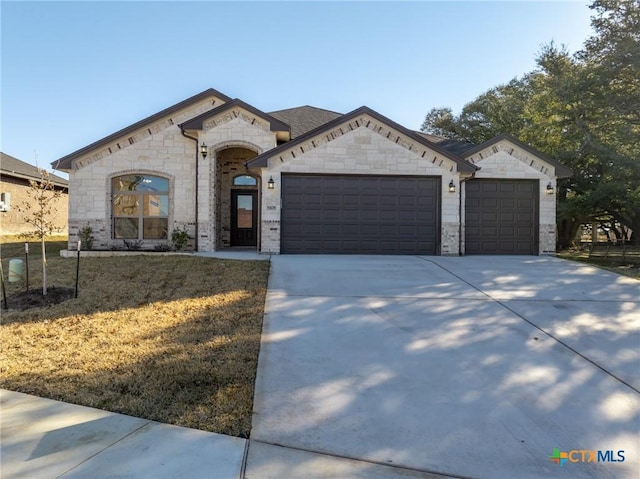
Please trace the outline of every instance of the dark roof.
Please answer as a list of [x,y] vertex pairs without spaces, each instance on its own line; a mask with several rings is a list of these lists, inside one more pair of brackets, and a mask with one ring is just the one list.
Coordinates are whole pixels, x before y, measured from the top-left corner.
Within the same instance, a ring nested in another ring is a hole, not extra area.
[[239,99],[233,99],[213,109],[203,113],[178,125],[182,128],[189,130],[198,130],[202,129],[204,121],[211,116],[216,115],[222,112],[235,107],[241,107],[270,123],[270,127],[271,131],[283,131],[290,132],[290,125],[278,119],[271,115],[261,111]]
[[142,128],[146,125],[179,111],[184,108],[203,100],[211,96],[215,96],[222,99],[226,102],[231,100],[231,98],[212,88],[211,88],[167,108],[159,112],[133,124],[106,137],[63,157],[56,161],[51,163],[52,167],[62,170],[71,169],[73,160],[85,154],[90,151],[106,145],[121,137],[134,132]]
[[291,139],[294,139],[330,121],[343,115],[340,113],[307,105],[303,106],[275,111],[268,114],[291,126]]
[[468,151],[476,146],[475,144],[469,142],[450,139],[444,138],[419,131],[416,131],[416,133],[423,137],[448,151],[457,155],[462,156]]
[[325,131],[327,131],[343,123],[351,120],[362,114],[366,114],[370,116],[409,137],[421,144],[426,146],[444,156],[454,161],[458,166],[458,171],[463,172],[475,172],[478,168],[446,150],[434,143],[384,116],[365,106],[363,106],[351,112],[336,118],[300,136],[293,140],[268,151],[247,162],[247,165],[254,167],[263,167],[267,166],[268,159]]
[[[37,167],[4,153],[0,151],[0,173],[4,175],[30,180],[40,180],[41,176]],[[49,176],[51,182],[56,186],[68,188],[68,180],[65,179],[50,173]]]
[[464,155],[465,158],[469,157],[478,152],[499,142],[499,141],[506,140],[512,143],[554,166],[556,177],[563,178],[571,177],[573,173],[572,170],[562,164],[553,158],[546,155],[532,147],[526,144],[521,142],[517,139],[509,134],[503,133],[467,151]]

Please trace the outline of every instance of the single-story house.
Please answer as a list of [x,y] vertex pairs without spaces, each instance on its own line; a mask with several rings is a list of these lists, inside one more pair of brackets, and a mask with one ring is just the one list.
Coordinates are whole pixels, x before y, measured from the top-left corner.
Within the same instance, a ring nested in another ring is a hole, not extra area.
[[364,106],[344,114],[310,106],[267,112],[211,88],[59,159],[52,165],[70,175],[69,241],[71,249],[76,244],[78,231],[87,225],[93,228],[96,247],[106,248],[122,245],[123,240],[138,240],[149,250],[168,240],[175,229],[188,229],[199,252],[235,247],[254,248],[263,253],[343,253],[453,255],[466,254],[542,254],[555,252],[556,179],[572,174],[564,165],[505,134],[479,145],[448,140],[413,131]]
[[[40,181],[42,177],[38,168],[3,152],[0,152],[0,235],[17,235],[33,231],[33,227],[25,222],[23,214],[17,208],[28,203],[35,207],[34,197],[29,196],[30,187],[30,181]],[[50,219],[61,234],[67,234],[68,200],[68,181],[60,176],[49,174],[49,179],[54,189],[61,192],[61,196],[55,205],[55,212]]]

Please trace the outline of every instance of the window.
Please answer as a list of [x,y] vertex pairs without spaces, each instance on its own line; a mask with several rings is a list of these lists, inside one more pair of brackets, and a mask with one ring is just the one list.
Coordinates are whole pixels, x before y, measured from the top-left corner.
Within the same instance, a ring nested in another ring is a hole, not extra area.
[[148,175],[124,175],[112,179],[112,197],[113,235],[114,239],[168,239],[169,180],[161,177]]
[[236,186],[255,186],[257,185],[257,181],[254,177],[247,175],[240,175],[233,178],[233,185]]

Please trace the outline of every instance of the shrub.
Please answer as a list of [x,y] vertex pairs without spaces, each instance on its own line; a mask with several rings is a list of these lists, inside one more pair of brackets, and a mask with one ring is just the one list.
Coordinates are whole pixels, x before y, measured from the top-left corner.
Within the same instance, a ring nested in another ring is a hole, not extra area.
[[187,244],[189,240],[189,236],[186,229],[181,229],[177,228],[172,231],[171,240],[176,251],[182,251]]
[[81,245],[82,249],[92,250],[93,246],[94,239],[93,234],[93,230],[91,226],[87,225],[79,231],[79,238],[81,241]]

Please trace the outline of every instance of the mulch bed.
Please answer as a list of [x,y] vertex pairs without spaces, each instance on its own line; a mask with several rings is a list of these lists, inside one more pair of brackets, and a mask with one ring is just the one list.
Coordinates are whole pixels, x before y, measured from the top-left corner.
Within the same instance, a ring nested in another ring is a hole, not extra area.
[[52,286],[47,289],[47,295],[43,296],[41,288],[25,290],[7,297],[8,309],[16,311],[23,311],[32,308],[38,308],[50,306],[61,303],[75,297],[75,290],[71,288],[60,287]]

